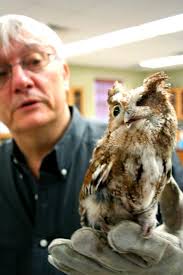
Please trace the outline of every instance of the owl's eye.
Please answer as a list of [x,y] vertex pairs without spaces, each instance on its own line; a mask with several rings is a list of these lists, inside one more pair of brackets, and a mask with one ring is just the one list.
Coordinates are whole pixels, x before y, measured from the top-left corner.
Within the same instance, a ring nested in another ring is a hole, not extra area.
[[113,109],[113,115],[114,117],[118,116],[121,111],[121,106],[120,105],[116,105]]

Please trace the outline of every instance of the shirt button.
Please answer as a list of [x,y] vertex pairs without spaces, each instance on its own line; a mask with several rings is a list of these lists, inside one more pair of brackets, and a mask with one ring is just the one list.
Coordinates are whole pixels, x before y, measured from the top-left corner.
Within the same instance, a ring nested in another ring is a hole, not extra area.
[[19,177],[21,179],[23,179],[23,176],[20,172]]
[[46,239],[42,239],[41,241],[40,239],[40,245],[43,249],[44,248],[48,246],[48,241]]
[[62,169],[61,170],[61,174],[64,176],[68,175],[67,174],[67,170],[64,168]]
[[18,164],[18,161],[14,156],[13,161],[15,164]]
[[34,197],[35,200],[38,200],[38,194],[35,194]]

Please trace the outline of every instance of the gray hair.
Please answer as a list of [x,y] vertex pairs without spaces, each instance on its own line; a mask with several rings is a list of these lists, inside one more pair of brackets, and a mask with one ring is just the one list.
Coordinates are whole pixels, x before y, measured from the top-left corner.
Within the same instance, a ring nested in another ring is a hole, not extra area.
[[41,46],[50,46],[54,49],[56,53],[59,58],[64,59],[64,46],[60,38],[55,31],[54,31],[44,23],[23,15],[9,14],[0,17],[0,47],[6,54],[13,46],[11,43],[12,40],[22,43],[26,45],[37,44]]

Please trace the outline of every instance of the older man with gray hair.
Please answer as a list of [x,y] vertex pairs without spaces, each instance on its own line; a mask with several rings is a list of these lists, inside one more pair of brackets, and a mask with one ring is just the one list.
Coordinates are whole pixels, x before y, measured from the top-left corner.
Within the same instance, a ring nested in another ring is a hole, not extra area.
[[[7,126],[13,138],[0,145],[0,216],[1,220],[0,231],[0,275],[48,275],[71,274],[156,274],[183,275],[182,263],[183,259],[182,241],[183,211],[183,201],[182,194],[174,180],[167,184],[161,199],[161,205],[164,224],[157,228],[150,239],[144,239],[139,233],[139,228],[137,224],[127,221],[122,222],[111,230],[108,235],[108,242],[103,243],[101,233],[90,228],[79,229],[78,198],[80,189],[94,146],[105,130],[105,124],[89,121],[81,117],[76,108],[69,107],[67,103],[67,94],[69,79],[69,68],[64,58],[64,46],[56,33],[43,23],[22,15],[5,15],[0,18],[0,120]],[[177,182],[181,183],[183,172],[181,166],[173,164],[173,173]],[[48,248],[50,254],[48,263]]]

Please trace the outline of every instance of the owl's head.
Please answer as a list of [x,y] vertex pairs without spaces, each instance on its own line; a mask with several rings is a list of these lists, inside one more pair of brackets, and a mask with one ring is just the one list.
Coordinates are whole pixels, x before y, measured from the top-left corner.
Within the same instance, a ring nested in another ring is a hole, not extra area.
[[176,121],[175,112],[170,100],[170,95],[168,91],[170,85],[166,83],[168,76],[163,72],[158,72],[145,79],[142,86],[132,90],[126,91],[120,83],[115,82],[113,87],[108,92],[109,116],[109,126],[110,130],[114,130],[120,126],[125,127],[129,129],[140,128],[145,127],[151,125],[155,127],[158,127],[162,125],[165,119],[168,119],[169,116],[173,116]]

